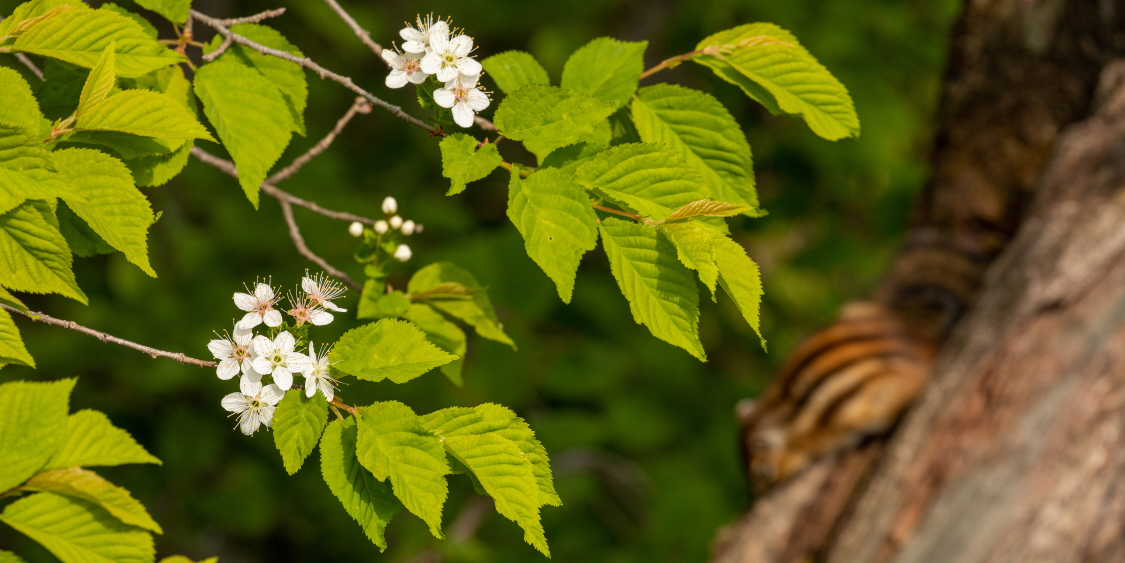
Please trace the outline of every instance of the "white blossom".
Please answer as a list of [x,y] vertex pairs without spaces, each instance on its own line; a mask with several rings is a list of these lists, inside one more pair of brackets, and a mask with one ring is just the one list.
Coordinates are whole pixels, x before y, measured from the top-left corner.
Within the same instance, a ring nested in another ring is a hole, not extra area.
[[392,229],[398,229],[403,225],[403,220],[401,216],[395,215],[389,220],[389,224]]
[[408,236],[413,234],[415,230],[416,226],[413,220],[407,220],[402,223],[401,230],[403,234]]
[[394,258],[401,262],[405,262],[409,260],[412,256],[412,252],[408,245],[400,244],[396,249],[393,254]]
[[382,211],[387,215],[392,215],[397,212],[398,208],[397,200],[393,197],[387,196],[382,203]]
[[325,309],[338,312],[346,312],[347,310],[337,306],[331,301],[343,296],[346,291],[346,287],[341,283],[333,280],[323,273],[313,277],[309,277],[306,271],[306,276],[302,278],[301,286],[303,290],[314,304],[321,306]]
[[384,234],[389,231],[389,226],[386,220],[377,220],[374,226],[374,230],[379,234]]
[[416,19],[416,26],[408,25],[400,31],[400,36],[404,41],[403,50],[409,53],[425,54],[430,45],[432,36],[436,34],[448,36],[449,32],[448,23],[440,19],[435,22],[431,13],[424,20],[420,14]]
[[274,305],[280,300],[280,296],[276,296],[272,287],[264,283],[257,283],[252,296],[248,293],[235,293],[233,297],[235,305],[247,314],[238,322],[242,329],[251,329],[264,322],[268,327],[278,327],[282,322],[281,312],[273,309]]
[[240,391],[226,395],[221,402],[222,407],[229,412],[237,414],[240,428],[245,435],[252,435],[263,424],[268,427],[272,427],[272,421],[276,405],[283,399],[284,391],[272,384],[264,386],[257,382],[243,382],[240,386]]
[[354,237],[358,237],[362,236],[364,228],[362,223],[357,221],[350,224],[348,230],[349,234]]
[[473,125],[475,113],[481,111],[489,106],[490,102],[489,97],[477,87],[479,78],[479,74],[456,76],[445,84],[444,88],[435,90],[434,99],[437,104],[446,108],[451,108],[455,122],[462,127],[467,128]]
[[272,341],[267,337],[260,335],[254,339],[255,351],[257,355],[252,363],[253,369],[260,374],[271,374],[274,382],[282,391],[292,388],[293,372],[302,372],[309,359],[303,354],[294,351],[296,342],[293,336],[287,331],[283,331]]
[[450,39],[448,32],[444,33],[433,31],[430,36],[430,45],[427,53],[421,61],[421,68],[423,72],[436,75],[439,81],[446,82],[457,78],[458,74],[469,75],[479,75],[482,69],[481,63],[470,57],[473,47],[473,40],[465,35],[459,35]]
[[308,358],[310,358],[303,372],[305,379],[305,393],[310,399],[319,389],[328,401],[333,401],[336,381],[330,375],[330,368],[329,355],[332,347],[322,347],[321,354],[317,354],[314,348],[314,344],[310,342]]
[[321,326],[329,324],[334,318],[332,314],[324,310],[322,306],[316,304],[305,296],[295,296],[290,293],[289,300],[291,308],[287,311],[289,315],[293,317],[297,328],[307,323],[317,326]]
[[424,54],[411,52],[401,53],[391,49],[383,49],[382,57],[392,69],[386,78],[385,83],[389,88],[401,88],[408,83],[419,84],[425,81],[429,75],[421,70],[421,61]]
[[220,379],[228,380],[239,374],[251,369],[252,357],[252,348],[251,344],[253,337],[252,331],[244,330],[239,330],[237,323],[234,336],[224,334],[221,338],[212,340],[207,344],[208,348],[216,359],[220,360],[217,370],[217,374]]

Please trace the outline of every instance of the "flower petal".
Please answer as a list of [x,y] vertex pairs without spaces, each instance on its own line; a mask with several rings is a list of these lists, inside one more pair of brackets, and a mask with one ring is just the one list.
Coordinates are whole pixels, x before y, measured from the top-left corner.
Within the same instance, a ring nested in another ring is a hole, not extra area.
[[427,53],[422,59],[420,65],[421,70],[429,74],[436,74],[442,67],[442,61],[441,57],[434,53]]
[[400,55],[391,49],[383,49],[381,56],[385,62],[395,67],[401,57]]
[[271,406],[279,403],[284,397],[285,393],[282,389],[275,385],[271,384],[264,387],[261,392],[260,397],[259,395],[260,400]]
[[217,374],[220,379],[224,380],[228,380],[232,378],[240,372],[240,368],[238,362],[232,358],[227,358],[222,360],[217,368]]
[[429,76],[427,73],[420,71],[415,72],[410,74],[408,76],[408,81],[414,84],[419,84],[425,81]]
[[328,401],[331,402],[334,397],[334,390],[333,388],[326,378],[320,378],[319,381],[318,387]]
[[252,435],[259,429],[260,425],[259,417],[257,412],[252,410],[244,414],[240,419],[240,430],[247,436]]
[[455,64],[461,74],[469,76],[479,76],[483,69],[482,65],[474,59],[465,57],[467,58],[462,58],[456,61]]
[[230,341],[226,339],[213,339],[206,345],[216,359],[224,359],[229,357],[233,351],[233,347]]
[[233,299],[236,306],[241,310],[249,312],[256,310],[257,300],[254,296],[244,293],[239,292],[233,294]]
[[453,106],[452,111],[455,122],[463,128],[468,128],[472,126],[474,121],[474,113],[465,102],[461,102]]
[[317,378],[310,379],[306,377],[305,388],[305,394],[307,398],[311,398],[315,395],[317,388],[315,384]]
[[323,304],[324,308],[332,311],[339,312],[347,312],[347,310],[339,307],[330,301],[325,301]]
[[241,328],[236,322],[233,339],[234,343],[243,346],[249,345],[254,336],[252,330],[246,330]]
[[278,335],[274,341],[274,349],[286,354],[292,353],[295,348],[296,342],[293,336],[287,331],[283,331]]
[[272,287],[263,283],[258,283],[255,288],[254,294],[259,302],[265,302],[272,301],[275,295]]
[[261,324],[262,318],[260,314],[256,312],[249,312],[236,324],[236,331],[252,331],[253,328]]
[[404,86],[410,81],[407,73],[401,70],[392,70],[387,76],[385,80],[385,85],[389,88],[396,89]]
[[429,36],[428,38],[430,47],[437,53],[443,53],[450,49],[449,30],[448,24],[444,20],[439,20],[428,29]]
[[[273,342],[266,335],[258,335],[252,340],[254,353],[259,357],[271,355],[273,351]],[[269,373],[267,369],[265,373]]]
[[435,103],[444,108],[449,108],[453,106],[456,100],[455,95],[448,89],[442,88],[434,91],[433,96]]
[[282,315],[280,311],[271,309],[263,315],[265,324],[270,327],[276,327],[281,325],[283,321]]
[[313,313],[311,317],[311,323],[316,326],[323,326],[328,324],[332,322],[333,318],[332,314],[322,310],[318,310]]
[[239,413],[245,410],[249,407],[249,403],[245,395],[239,392],[235,392],[222,397],[221,404],[224,409],[230,412]]
[[245,371],[240,378],[240,388],[245,385],[250,384],[257,384],[260,386],[262,374],[250,368],[249,370]]
[[283,390],[288,390],[292,387],[293,381],[292,373],[286,367],[278,366],[273,370],[272,375],[274,383],[277,387]]
[[303,291],[308,294],[315,294],[320,292],[320,289],[315,280],[307,276],[304,276],[301,281],[301,286]]
[[477,112],[481,111],[489,106],[490,102],[489,98],[482,92],[474,88],[468,92],[467,99],[467,103],[471,109]]
[[272,428],[273,417],[275,413],[276,407],[270,406],[261,407],[260,416],[262,423],[266,426]]
[[260,355],[253,360],[252,365],[254,372],[261,374],[269,374],[273,369],[272,363],[266,355]]
[[426,43],[423,41],[407,41],[403,43],[402,48],[406,53],[417,54],[421,54],[426,52]]
[[461,58],[466,57],[471,53],[473,45],[472,39],[466,35],[459,35],[450,41],[449,49],[456,57]]
[[240,381],[240,389],[243,394],[246,395],[248,399],[258,396],[262,388],[260,381],[249,381],[244,379]]
[[459,72],[456,67],[452,66],[443,66],[435,73],[439,81],[445,82],[453,79],[458,76]]

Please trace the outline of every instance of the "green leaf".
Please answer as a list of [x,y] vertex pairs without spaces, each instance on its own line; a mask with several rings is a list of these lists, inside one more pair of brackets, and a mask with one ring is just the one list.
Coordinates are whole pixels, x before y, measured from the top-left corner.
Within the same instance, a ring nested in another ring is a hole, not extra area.
[[717,233],[711,229],[694,221],[678,223],[666,223],[658,227],[658,231],[674,245],[681,263],[691,269],[696,271],[700,279],[710,291],[714,300],[716,286],[718,278],[718,269],[715,263],[714,246],[714,239]]
[[41,123],[44,119],[30,86],[18,72],[8,67],[0,66],[0,122],[24,129],[26,133],[31,134],[39,130]]
[[75,256],[84,257],[113,254],[119,251],[111,246],[82,219],[63,202],[59,201],[56,210],[56,216],[58,220],[59,228],[72,252]]
[[582,136],[590,133],[616,109],[616,105],[582,93],[558,88],[543,84],[531,84],[520,89],[509,96],[501,103],[494,116],[495,123],[504,136],[514,140],[522,141],[529,151],[536,155],[540,161],[555,149],[579,141]]
[[698,291],[695,281],[677,258],[677,253],[672,244],[658,235],[655,228],[607,217],[600,224],[603,245],[610,262],[612,273],[628,302],[635,321],[648,327],[654,336],[686,350],[699,359],[705,361],[706,356],[698,337]]
[[136,3],[142,7],[157,13],[173,23],[180,25],[184,24],[188,18],[191,3],[190,0],[135,0]]
[[187,61],[183,56],[165,47],[149,36],[141,26],[130,18],[106,9],[91,10],[85,6],[61,12],[33,26],[29,30],[17,37],[11,49],[57,59],[86,68],[93,68],[110,42],[115,42],[115,76],[136,77],[170,65]]
[[46,383],[17,381],[0,385],[0,451],[5,452],[0,458],[0,492],[7,491],[33,475],[45,464],[62,442],[65,436],[70,394],[77,379],[65,379]]
[[257,208],[260,185],[289,142],[294,125],[284,98],[271,81],[259,73],[245,71],[244,65],[226,60],[219,60],[202,66],[196,71],[195,92],[203,104],[204,112],[216,130],[223,144],[231,154],[238,169],[239,182],[251,203]]
[[507,215],[524,239],[526,252],[556,285],[559,296],[566,303],[570,303],[577,271],[582,255],[596,247],[597,237],[597,217],[584,190],[575,184],[570,176],[556,169],[542,169],[521,180],[518,168],[514,166],[510,180]]
[[627,103],[637,89],[640,75],[644,69],[643,55],[648,41],[628,42],[602,36],[591,41],[573,53],[565,64],[560,83],[561,87],[587,93],[604,100],[617,103],[620,108]]
[[725,235],[716,235],[714,249],[716,262],[719,272],[719,283],[733,300],[745,319],[759,336],[763,349],[766,349],[766,342],[760,331],[760,304],[763,291],[758,267],[747,255],[743,247]]
[[341,372],[371,381],[391,380],[396,383],[403,383],[415,378],[432,369],[453,361],[456,357],[443,351],[427,341],[422,331],[407,322],[393,319],[384,319],[349,331],[343,335],[331,353],[332,366]]
[[93,107],[106,99],[116,84],[116,80],[113,71],[115,65],[114,58],[115,43],[111,40],[89,74],[80,94],[79,103],[75,115],[80,120]]
[[683,205],[709,196],[701,176],[677,153],[663,146],[649,143],[630,143],[610,148],[578,168],[576,175],[579,182],[635,210],[643,216],[664,219]]
[[760,214],[750,147],[739,125],[719,101],[708,94],[676,85],[659,84],[641,89],[632,105],[632,117],[639,136],[645,142],[662,144],[677,152],[700,173],[713,195],[720,200],[751,206],[747,213],[752,216]]
[[28,310],[27,306],[12,294],[2,287],[0,287],[0,304],[4,304],[26,313]]
[[408,284],[407,291],[412,294],[415,301],[427,291],[449,283],[461,284],[466,290],[467,298],[433,298],[425,300],[428,304],[473,326],[479,336],[515,347],[514,343],[504,332],[485,290],[471,273],[449,262],[439,262],[427,266],[415,272]]
[[150,563],[154,560],[155,552],[151,535],[132,526],[124,524],[99,507],[86,501],[50,493],[39,493],[20,499],[5,507],[0,520],[41,544],[64,563]]
[[[14,363],[34,368],[36,363],[25,347],[17,327],[7,310],[0,309],[0,366]],[[0,303],[9,304],[14,298],[4,289],[0,287]]]
[[53,155],[60,172],[78,189],[71,194],[63,197],[69,207],[91,227],[108,244],[124,253],[127,260],[136,265],[152,277],[156,276],[148,261],[147,248],[147,230],[154,221],[152,210],[146,198],[138,191],[126,166],[121,162],[101,152],[89,149],[72,148],[55,151]]
[[816,134],[829,140],[858,136],[861,127],[852,100],[845,87],[800,44],[792,34],[772,24],[757,23],[744,25],[712,35],[698,43],[697,49],[713,48],[714,53],[697,56],[693,60],[710,68],[721,78],[742,88],[747,95],[761,103],[775,115],[784,113],[801,115]]
[[446,196],[460,194],[466,187],[468,183],[485,178],[496,168],[501,165],[502,160],[496,145],[489,143],[477,149],[478,141],[471,136],[461,133],[455,133],[442,139],[440,147],[442,158],[443,176],[451,180],[452,184]]
[[441,441],[423,428],[420,418],[408,407],[401,403],[390,401],[376,403],[361,410],[358,416],[358,436],[357,455],[362,465],[381,481],[390,478],[394,494],[408,510],[426,522],[435,538],[441,538],[441,510],[448,493],[448,486],[444,476],[451,473]]
[[147,90],[134,89],[120,92],[95,105],[78,118],[75,130],[96,131],[113,131],[148,137],[179,140],[198,139],[214,140],[208,131],[196,120],[194,116],[179,103],[168,95]]
[[539,494],[531,464],[513,442],[495,434],[448,436],[442,442],[448,451],[471,471],[488,495],[494,499],[497,512],[520,525],[524,530],[524,540],[549,557],[549,551],[538,511],[538,500]]
[[463,385],[462,370],[467,347],[467,339],[465,333],[455,324],[451,322],[428,305],[420,304],[410,304],[406,310],[401,316],[416,325],[425,333],[428,340],[443,350],[459,357],[457,359],[440,367],[441,371],[455,384],[459,386]]
[[384,534],[386,526],[402,506],[393,493],[390,485],[377,479],[361,465],[357,457],[357,445],[358,433],[356,417],[332,421],[325,429],[320,444],[322,477],[335,497],[339,499],[346,512],[359,523],[368,538],[383,551],[387,546]]
[[286,394],[277,407],[273,418],[274,442],[281,455],[286,472],[290,475],[295,474],[301,467],[305,459],[315,447],[328,418],[328,404],[323,394],[317,393],[311,398],[307,398],[304,392],[297,391]]
[[24,490],[54,493],[84,500],[99,506],[124,523],[142,528],[157,533],[163,533],[161,527],[152,518],[142,504],[138,501],[125,489],[117,486],[101,477],[92,471],[76,467],[45,471],[34,476],[21,487]]
[[3,550],[0,550],[0,563],[26,563],[24,559],[11,552]]
[[159,33],[155,27],[149,21],[139,14],[131,12],[120,6],[112,2],[104,2],[100,7],[128,17],[140,25],[148,36],[154,39],[158,39]]
[[171,153],[142,156],[124,161],[133,176],[138,187],[157,187],[166,183],[182,171],[190,159],[191,150],[195,144],[190,141],[185,141],[178,149]]
[[29,199],[34,199],[50,201],[62,194],[50,184],[46,184],[26,173],[0,166],[0,214],[6,213],[19,206]]
[[357,315],[357,319],[377,319],[403,316],[410,306],[410,301],[402,291],[394,291],[387,293],[383,291],[384,285],[374,280],[369,279],[366,283],[359,303]]
[[507,94],[511,94],[524,86],[531,84],[549,84],[549,78],[547,72],[529,53],[514,50],[500,53],[483,59],[481,63],[487,75],[491,76],[500,90]]
[[104,413],[93,410],[81,410],[69,415],[65,424],[65,438],[44,466],[45,470],[71,467],[112,466],[137,463],[148,463],[161,464],[160,460],[153,456],[141,446],[124,430],[114,426]]
[[689,203],[677,209],[664,220],[669,221],[675,221],[706,217],[731,217],[748,210],[748,206],[740,204],[734,204],[707,199],[703,199]]
[[[234,43],[222,56],[225,62],[235,61],[259,72],[274,84],[283,96],[289,110],[293,126],[292,131],[302,136],[306,134],[303,115],[307,105],[308,90],[304,69],[295,63],[270,55],[266,55],[248,47]],[[281,34],[272,28],[257,24],[240,24],[230,28],[232,32],[237,33],[261,45],[287,52],[299,58],[303,58],[304,54]],[[223,38],[217,34],[204,50],[204,53],[210,53],[222,43]]]
[[485,403],[472,408],[458,407],[443,409],[422,417],[423,424],[427,430],[444,437],[453,436],[488,434],[498,435],[515,443],[532,466],[539,493],[537,506],[545,505],[560,506],[561,501],[554,489],[547,453],[526,422],[509,409],[500,405]]
[[[41,21],[67,10],[74,9],[75,0],[32,0],[18,5],[0,24],[0,37],[20,34]],[[79,3],[80,7],[84,5]]]
[[[607,148],[608,142],[604,144],[593,142],[580,142],[575,144],[566,146],[552,151],[542,162],[540,169],[547,168],[555,168],[572,178],[579,167]],[[606,123],[606,130],[608,130],[608,121]]]
[[58,293],[87,304],[87,298],[78,286],[72,270],[72,257],[49,205],[40,201],[27,201],[18,207],[0,216],[0,279],[4,280],[4,285],[13,290],[32,293]]

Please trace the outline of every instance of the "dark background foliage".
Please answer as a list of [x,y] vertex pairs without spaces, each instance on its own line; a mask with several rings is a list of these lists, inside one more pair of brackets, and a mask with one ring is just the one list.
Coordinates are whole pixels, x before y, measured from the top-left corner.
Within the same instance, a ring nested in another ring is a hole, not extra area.
[[[864,296],[900,235],[910,203],[921,184],[948,28],[956,12],[956,1],[816,0],[613,1],[439,0],[429,3],[345,1],[345,5],[378,42],[389,44],[417,9],[450,15],[475,38],[480,58],[514,48],[535,54],[556,81],[568,54],[598,35],[648,41],[647,65],[689,50],[707,34],[756,20],[788,27],[851,90],[864,128],[859,140],[830,143],[815,137],[799,119],[774,117],[698,65],[686,64],[655,77],[712,92],[731,110],[750,139],[765,219],[732,221],[736,237],[762,267],[766,295],[762,315],[768,355],[729,301],[703,302],[701,337],[711,360],[705,364],[654,338],[633,322],[599,249],[582,262],[572,305],[562,305],[549,281],[525,255],[520,237],[505,217],[506,178],[500,170],[458,196],[446,198],[436,140],[378,110],[357,118],[335,145],[281,187],[326,206],[374,216],[384,195],[398,197],[402,214],[425,225],[425,233],[413,237],[414,258],[391,277],[400,286],[414,269],[441,259],[469,269],[485,284],[518,351],[471,336],[463,389],[455,387],[436,371],[407,384],[349,382],[340,393],[350,404],[399,399],[420,411],[492,401],[508,405],[528,419],[551,454],[563,508],[543,507],[544,522],[555,561],[702,562],[716,529],[734,518],[749,501],[738,460],[733,404],[760,391],[785,355],[805,333],[827,322],[841,302]],[[73,332],[20,321],[20,326],[39,369],[5,368],[0,381],[80,376],[71,407],[101,409],[165,462],[163,466],[108,468],[101,473],[134,491],[166,530],[157,540],[158,553],[241,561],[412,561],[440,550],[446,561],[523,561],[538,558],[514,524],[490,512],[475,537],[463,542],[437,542],[413,516],[402,515],[388,527],[389,550],[380,555],[323,485],[316,452],[296,476],[286,477],[268,432],[249,439],[234,430],[218,399],[233,388],[208,371],[138,354]],[[90,297],[89,307],[55,296],[26,299],[36,309],[156,347],[205,358],[211,331],[227,328],[237,313],[229,296],[259,275],[290,288],[309,265],[293,250],[276,202],[266,197],[255,212],[233,180],[193,160],[180,178],[147,192],[162,217],[151,231],[150,254],[159,278],[151,280],[119,255],[76,260],[77,279]],[[385,68],[323,3],[312,0],[289,2],[287,15],[270,22],[317,61],[419,115],[411,88],[391,91],[383,87]],[[282,162],[304,151],[330,128],[353,100],[343,88],[310,75],[309,138],[295,138]],[[310,247],[335,264],[361,277],[350,256],[355,244],[342,223],[296,210]],[[267,0],[224,2],[199,0],[195,8],[219,18],[245,15],[278,6]],[[468,480],[455,478],[445,512],[446,527],[476,502]],[[0,545],[48,562],[51,555],[7,529],[1,529]],[[346,317],[318,332],[334,337],[359,323]],[[355,292],[341,303],[355,312]],[[0,13],[9,13],[15,1],[2,0]],[[12,57],[0,54],[0,64],[18,66]]]

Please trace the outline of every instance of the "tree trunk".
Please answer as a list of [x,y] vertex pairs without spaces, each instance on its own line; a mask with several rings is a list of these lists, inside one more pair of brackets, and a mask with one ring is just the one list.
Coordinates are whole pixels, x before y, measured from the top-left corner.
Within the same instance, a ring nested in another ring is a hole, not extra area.
[[793,563],[813,558],[834,563],[944,561],[1125,561],[1125,62],[1111,62],[1125,48],[1125,2],[1110,0],[969,0],[953,39],[933,155],[934,175],[923,191],[901,254],[891,265],[874,297],[945,339],[926,388],[891,439],[819,461],[754,504],[741,521],[720,533],[714,548],[716,562]]

